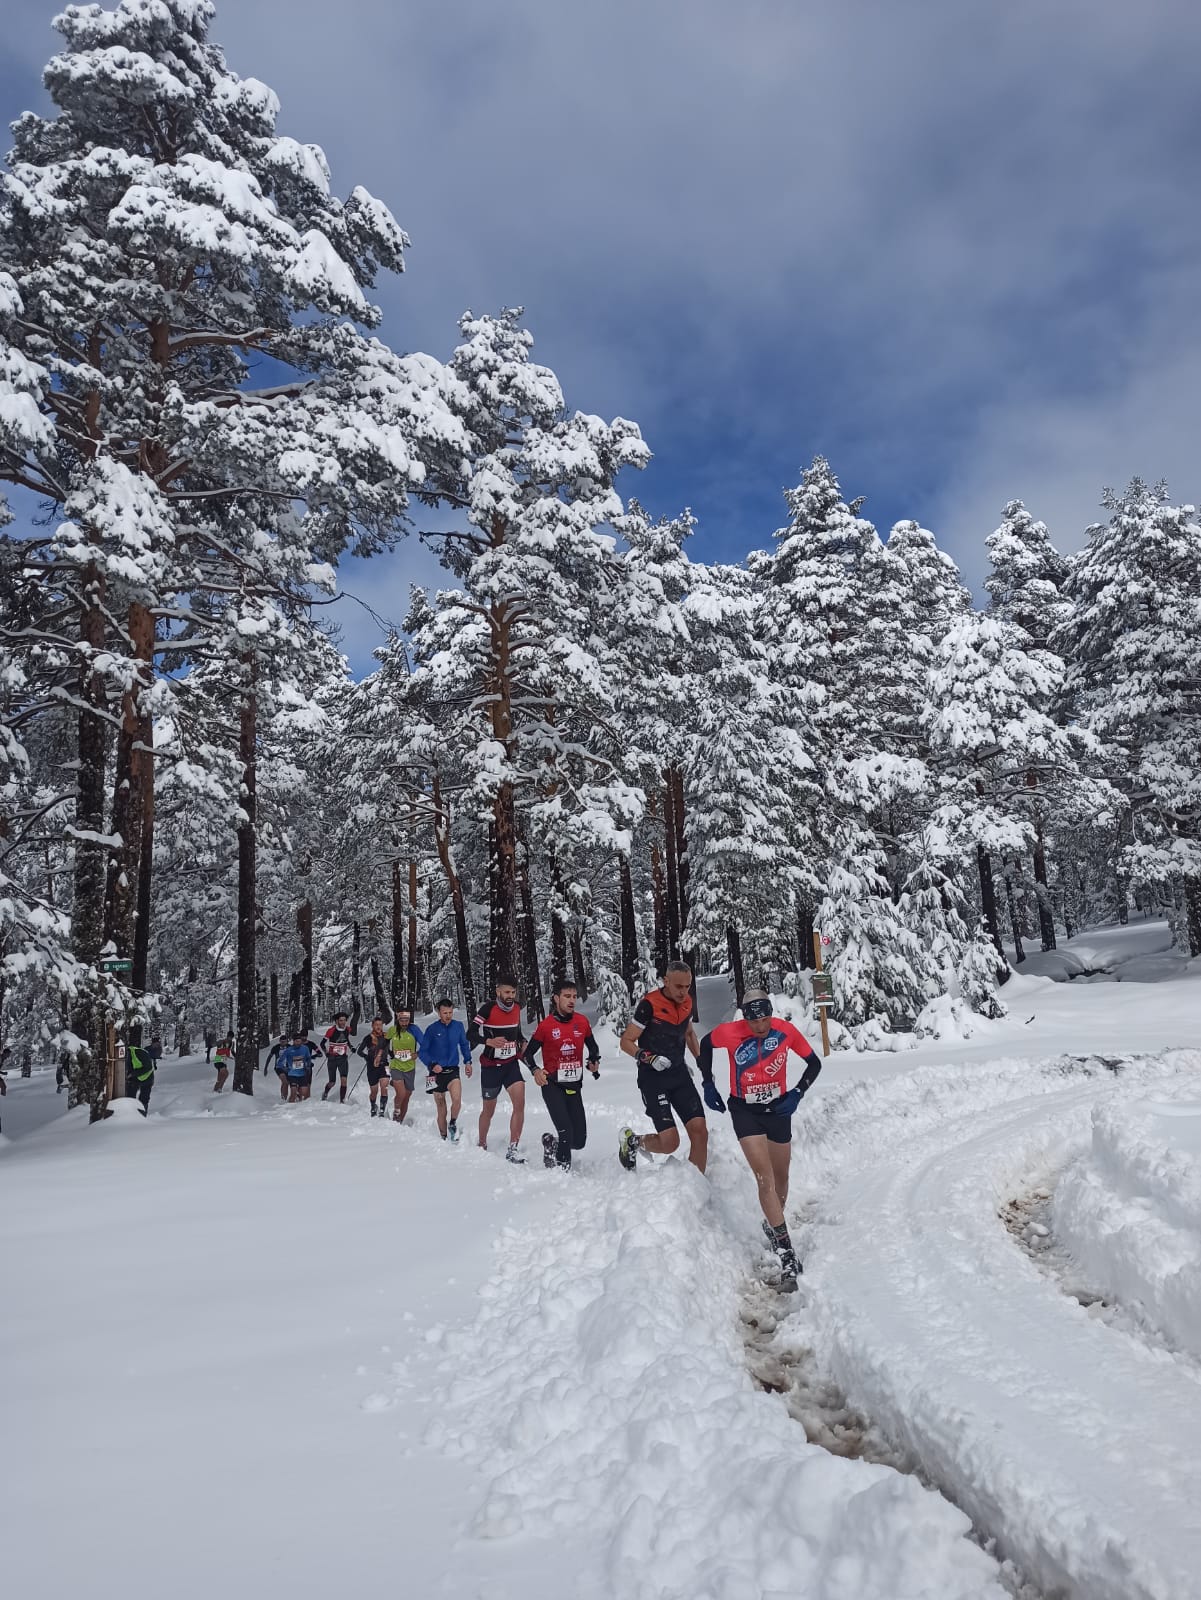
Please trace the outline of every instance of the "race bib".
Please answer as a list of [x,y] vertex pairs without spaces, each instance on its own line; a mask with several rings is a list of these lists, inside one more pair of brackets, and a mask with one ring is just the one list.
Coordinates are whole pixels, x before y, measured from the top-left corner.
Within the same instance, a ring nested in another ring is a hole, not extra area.
[[329,1053],[336,1055],[343,1055],[347,1054],[348,1048],[347,1044],[334,1042],[329,1045]]
[[582,1080],[583,1070],[582,1062],[567,1062],[561,1064],[556,1075],[557,1081],[561,1084],[578,1082]]
[[746,1090],[745,1097],[749,1104],[765,1104],[779,1098],[779,1091],[777,1085],[770,1083],[750,1085]]
[[503,1060],[510,1059],[517,1054],[517,1043],[510,1041],[506,1041],[492,1048],[491,1053],[495,1060]]
[[413,1062],[415,1058],[413,1052],[400,1052],[393,1055],[392,1059],[394,1063],[399,1063],[404,1067]]

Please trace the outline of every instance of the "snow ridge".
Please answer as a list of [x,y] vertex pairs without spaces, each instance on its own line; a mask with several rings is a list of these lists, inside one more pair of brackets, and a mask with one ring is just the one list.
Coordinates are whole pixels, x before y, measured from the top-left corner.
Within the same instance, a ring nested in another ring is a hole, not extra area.
[[431,1444],[493,1463],[496,1477],[471,1530],[478,1537],[506,1537],[551,1527],[586,1528],[605,1544],[607,1592],[631,1600],[756,1600],[762,1595],[799,1594],[820,1600],[1000,1600],[995,1563],[969,1541],[969,1519],[936,1494],[885,1466],[837,1458],[808,1442],[779,1399],[756,1390],[746,1370],[738,1317],[748,1255],[710,1188],[692,1169],[674,1161],[636,1177],[560,1182],[540,1228],[504,1231],[477,1322],[453,1341]]

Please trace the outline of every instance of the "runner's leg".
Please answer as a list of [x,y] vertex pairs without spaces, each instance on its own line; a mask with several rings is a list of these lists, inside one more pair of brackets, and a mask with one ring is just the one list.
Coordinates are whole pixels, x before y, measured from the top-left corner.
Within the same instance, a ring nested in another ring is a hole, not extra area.
[[787,1202],[789,1187],[789,1175],[791,1152],[791,1139],[787,1142],[769,1142],[769,1150],[775,1185],[775,1189],[782,1211]]
[[776,1189],[775,1166],[773,1148],[788,1150],[788,1146],[773,1147],[764,1135],[753,1135],[739,1140],[741,1150],[756,1179],[760,1204],[765,1218],[772,1228],[781,1227],[784,1221],[783,1206]]
[[572,1145],[572,1119],[566,1092],[562,1086],[548,1079],[547,1083],[541,1090],[544,1102],[557,1134],[556,1163],[563,1168],[570,1168]]
[[442,1092],[435,1092],[434,1096],[438,1131],[444,1140],[447,1136],[447,1113],[446,1094]]
[[571,1146],[573,1150],[580,1150],[585,1147],[587,1134],[586,1117],[582,1091],[578,1087],[567,1095],[567,1099],[571,1124]]
[[[486,1149],[488,1135],[495,1111],[496,1105],[496,1098],[482,1099],[478,1130],[478,1142],[480,1148]],[[452,1093],[458,1087],[457,1083],[452,1085]],[[456,1109],[454,1115],[458,1114]],[[481,1067],[481,1077],[483,1071]]]
[[524,1125],[526,1091],[524,1081],[520,1080],[509,1086],[508,1091],[512,1107],[510,1122],[510,1145],[517,1145],[520,1141]]
[[461,1110],[462,1092],[462,1086],[460,1078],[455,1078],[451,1083],[449,1088],[450,1104],[450,1119],[457,1121]]
[[690,1143],[689,1160],[702,1173],[706,1171],[708,1138],[707,1125],[703,1115],[686,1122],[685,1127]]

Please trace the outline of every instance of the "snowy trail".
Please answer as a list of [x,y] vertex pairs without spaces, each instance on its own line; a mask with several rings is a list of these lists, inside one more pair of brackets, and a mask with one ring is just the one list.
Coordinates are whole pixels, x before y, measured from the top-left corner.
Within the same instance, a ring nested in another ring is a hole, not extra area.
[[[1128,1068],[1116,1078],[1098,1066],[1064,1087],[1064,1065],[1010,1063],[983,1085],[976,1071],[931,1077],[929,1069],[829,1099],[811,1136],[815,1168],[826,1162],[832,1182],[809,1232],[811,1305],[823,1358],[847,1396],[903,1447],[1042,1588],[1089,1600],[1188,1600],[1201,1564],[1201,1384],[1173,1358],[1099,1322],[1059,1290],[1011,1241],[997,1213],[1024,1175],[1056,1164],[1088,1141],[1092,1107],[1165,1075],[1201,1072],[1201,1054],[1179,1051],[1174,1060]],[[847,1123],[856,1126],[861,1145],[847,1161]]]

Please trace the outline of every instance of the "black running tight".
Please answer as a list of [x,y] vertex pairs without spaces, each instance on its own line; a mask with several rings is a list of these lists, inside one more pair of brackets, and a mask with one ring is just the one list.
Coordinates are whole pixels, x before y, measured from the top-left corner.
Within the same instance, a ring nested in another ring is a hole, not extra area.
[[584,1148],[586,1141],[586,1119],[582,1092],[579,1084],[568,1088],[549,1079],[541,1092],[549,1114],[558,1134],[556,1161],[560,1167],[570,1167],[572,1151]]

